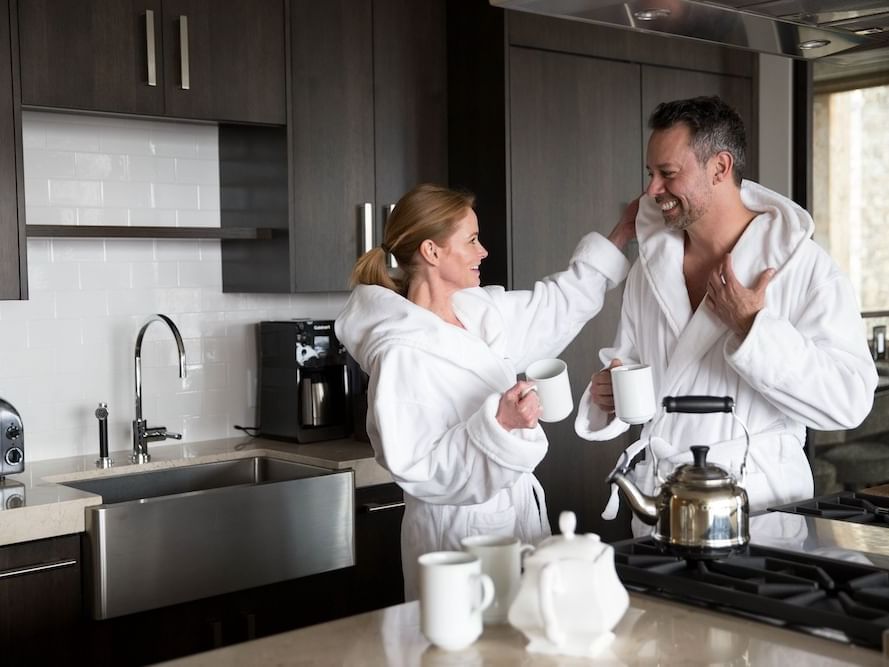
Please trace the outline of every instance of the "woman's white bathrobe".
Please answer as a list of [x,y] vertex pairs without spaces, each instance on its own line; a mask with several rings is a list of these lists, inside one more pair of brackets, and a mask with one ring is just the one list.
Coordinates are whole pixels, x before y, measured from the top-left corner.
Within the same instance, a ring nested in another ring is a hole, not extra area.
[[[615,346],[599,352],[603,365],[618,357],[624,364],[643,363],[651,365],[658,404],[664,396],[703,395],[734,397],[736,413],[746,424],[752,437],[746,484],[752,511],[813,495],[812,473],[803,450],[806,426],[823,431],[856,427],[869,413],[877,380],[852,284],[824,251],[811,240],[814,224],[808,213],[790,200],[755,183],[743,181],[740,195],[748,208],[760,213],[750,224],[731,252],[734,271],[742,284],[751,287],[765,268],[778,269],[766,291],[766,304],[743,341],[728,329],[705,303],[692,312],[683,274],[684,233],[667,229],[654,199],[643,196],[636,222],[640,256],[628,276]],[[691,462],[690,446],[710,445],[708,460],[722,464],[738,474],[744,450],[743,432],[728,414],[661,414],[643,427],[641,438],[628,449],[631,456],[643,448],[651,432],[654,452],[664,476],[677,464]],[[591,403],[589,385],[581,400],[575,425],[578,435],[589,440],[610,440],[629,428],[617,419],[608,424],[607,415]],[[652,493],[656,483],[650,455],[630,475],[645,493]],[[611,518],[616,511],[617,498],[614,490],[604,517]],[[649,529],[636,520],[633,530],[638,534]]]
[[386,468],[405,492],[406,506],[402,529],[402,560],[407,600],[417,598],[417,557],[427,551],[460,549],[460,538],[475,534],[509,535],[531,544],[550,534],[542,489],[532,473],[547,451],[547,440],[541,427],[507,431],[494,419],[501,395],[518,381],[516,375],[533,361],[559,354],[602,307],[605,291],[625,278],[629,264],[621,252],[596,232],[581,239],[567,270],[536,282],[531,291],[506,291],[496,286],[459,291],[453,296],[454,309],[466,329],[460,329],[390,290],[376,286],[357,286],[335,324],[336,334],[369,377],[367,429],[378,462]]

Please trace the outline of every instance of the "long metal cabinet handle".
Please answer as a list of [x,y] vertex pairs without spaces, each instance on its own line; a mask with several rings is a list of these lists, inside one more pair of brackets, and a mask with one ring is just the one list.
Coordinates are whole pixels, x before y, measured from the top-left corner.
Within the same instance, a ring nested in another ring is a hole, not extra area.
[[384,503],[380,503],[372,502],[366,503],[361,506],[361,511],[368,513],[391,510],[405,507],[405,501],[394,501],[396,502]]
[[188,17],[183,15],[179,17],[180,39],[181,86],[182,90],[190,90],[189,58],[188,31]]
[[369,252],[373,246],[373,205],[369,202],[365,202],[362,207],[362,230],[363,234],[362,243],[363,252]]
[[[386,222],[388,225],[388,220],[395,208],[395,204],[391,204],[386,207]],[[390,268],[397,268],[398,264],[393,254],[389,253],[389,264]]]
[[47,563],[39,565],[29,566],[2,571],[0,571],[0,579],[31,574],[69,567],[76,565],[78,561],[75,559],[69,559],[51,563]]
[[157,86],[157,78],[155,40],[154,10],[146,10],[146,43],[147,65],[147,81],[149,86]]

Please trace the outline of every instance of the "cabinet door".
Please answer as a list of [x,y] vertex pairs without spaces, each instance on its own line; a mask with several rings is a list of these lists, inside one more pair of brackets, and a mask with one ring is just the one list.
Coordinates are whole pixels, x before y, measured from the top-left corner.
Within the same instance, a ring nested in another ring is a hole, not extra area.
[[[514,47],[509,52],[512,239],[514,288],[528,288],[537,279],[565,267],[578,240],[588,231],[610,232],[626,204],[641,192],[641,130],[637,110],[640,106],[640,67],[634,64]],[[628,535],[628,522],[604,522],[599,517],[610,493],[604,478],[629,440],[627,435],[605,443],[588,443],[574,434],[574,413],[562,422],[543,425],[550,443],[548,454],[536,471],[545,489],[552,525],[561,510],[573,510],[581,517],[582,529],[599,533],[606,540]],[[613,343],[620,312],[621,288],[609,292],[604,308],[582,331],[561,357],[568,363],[574,398],[578,400],[593,371],[599,370],[598,350]]]
[[290,166],[291,194],[290,221],[291,290],[297,292],[346,290],[353,264],[364,248],[364,203],[374,206],[373,33],[372,6],[370,0],[294,0],[290,6],[291,53]]
[[165,116],[285,125],[285,29],[283,0],[163,0],[163,25],[165,88]]
[[67,536],[0,547],[0,643],[5,664],[16,664],[16,659],[32,664],[47,664],[69,658],[76,641],[80,643],[81,593],[80,539],[78,535]]
[[758,143],[757,126],[754,120],[753,99],[755,90],[752,78],[691,71],[682,69],[646,65],[642,67],[642,125],[644,129],[644,151],[650,132],[647,127],[648,117],[658,104],[662,102],[704,95],[717,95],[736,109],[744,122],[747,135],[747,165],[743,177],[756,180],[757,176],[758,155],[756,147]]
[[[161,26],[161,0],[18,0],[23,104],[131,113],[161,114],[164,107]],[[156,86],[149,83],[149,67],[154,66]],[[153,11],[153,21],[148,14]]]
[[447,106],[445,6],[443,0],[375,0],[373,6],[374,32],[374,99],[376,206],[377,219],[384,220],[389,207],[411,188],[422,182],[447,183]]
[[23,193],[21,120],[16,87],[16,65],[14,61],[14,41],[15,27],[10,25],[9,0],[0,0],[0,45],[13,45],[13,48],[0,49],[0,299],[18,299],[27,297],[26,242],[24,230],[24,210]]

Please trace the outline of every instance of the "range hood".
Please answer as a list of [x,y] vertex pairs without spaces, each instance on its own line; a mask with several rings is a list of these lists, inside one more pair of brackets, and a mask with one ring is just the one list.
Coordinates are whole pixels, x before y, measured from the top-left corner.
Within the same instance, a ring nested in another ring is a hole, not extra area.
[[856,64],[889,60],[889,0],[723,0],[719,2],[706,2],[699,0],[633,0],[629,2],[610,0],[490,0],[490,4],[499,7],[667,36],[687,38],[760,52],[808,60],[827,58],[830,62]]

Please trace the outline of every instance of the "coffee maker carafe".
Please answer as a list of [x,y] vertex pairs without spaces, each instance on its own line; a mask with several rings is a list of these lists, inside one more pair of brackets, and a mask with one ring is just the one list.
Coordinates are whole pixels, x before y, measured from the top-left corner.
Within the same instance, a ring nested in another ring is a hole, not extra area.
[[348,437],[352,431],[352,390],[351,371],[346,351],[336,338],[332,320],[300,320],[260,322],[260,433],[266,437],[295,441],[304,443]]

